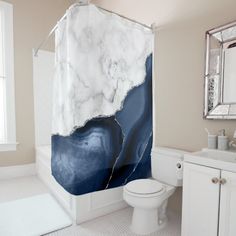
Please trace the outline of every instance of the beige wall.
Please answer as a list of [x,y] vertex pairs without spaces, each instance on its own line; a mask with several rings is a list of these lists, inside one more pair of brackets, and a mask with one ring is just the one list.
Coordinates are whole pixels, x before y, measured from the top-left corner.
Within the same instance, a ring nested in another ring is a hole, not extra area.
[[236,121],[207,121],[203,119],[203,88],[205,37],[205,32],[210,29],[223,24],[236,20],[236,0],[203,0],[191,1],[191,3],[187,0],[168,0],[164,1],[160,0],[139,1],[131,0],[93,0],[94,3],[108,9],[150,25],[154,22],[158,25],[156,36],[156,42],[155,59],[156,63],[155,70],[156,91],[155,95],[156,107],[156,145],[167,146],[193,151],[200,149],[207,146],[207,138],[204,129],[206,127],[213,132],[217,132],[220,129],[225,128],[228,135],[232,137],[233,132],[236,128]]
[[[65,0],[8,0],[7,2],[12,3],[14,7],[14,39],[15,61],[15,79],[16,101],[16,111],[17,141],[20,143],[16,152],[12,152],[6,153],[0,152],[0,166],[17,165],[34,162],[34,125],[33,102],[33,89],[32,66],[32,49],[38,46],[58,20],[62,16],[69,5],[69,1]],[[53,49],[53,44],[49,42],[47,48]]]

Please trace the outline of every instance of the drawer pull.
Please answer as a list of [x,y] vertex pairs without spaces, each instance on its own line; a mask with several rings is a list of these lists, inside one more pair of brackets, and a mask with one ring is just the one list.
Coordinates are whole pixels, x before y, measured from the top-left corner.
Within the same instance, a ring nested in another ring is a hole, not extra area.
[[212,183],[215,184],[219,183],[219,179],[217,178],[212,178]]
[[220,179],[220,184],[225,185],[227,183],[226,179]]

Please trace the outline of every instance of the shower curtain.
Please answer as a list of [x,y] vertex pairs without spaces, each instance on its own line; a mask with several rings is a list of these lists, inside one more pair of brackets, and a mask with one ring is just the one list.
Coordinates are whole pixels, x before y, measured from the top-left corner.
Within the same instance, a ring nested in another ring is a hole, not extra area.
[[149,177],[151,169],[150,156],[152,144],[152,63],[153,35],[152,31],[138,24],[132,22],[114,14],[104,12],[93,5],[86,6],[73,6],[67,12],[67,18],[59,22],[56,32],[56,62],[55,77],[53,83],[53,110],[52,133],[52,173],[56,180],[71,194],[79,195],[121,186],[132,180]]

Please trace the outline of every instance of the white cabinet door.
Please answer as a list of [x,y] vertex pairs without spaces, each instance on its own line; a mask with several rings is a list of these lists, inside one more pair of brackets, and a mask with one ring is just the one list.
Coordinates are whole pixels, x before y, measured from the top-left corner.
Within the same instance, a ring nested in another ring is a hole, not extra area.
[[218,224],[219,202],[219,195],[220,187],[219,183],[214,183],[214,178],[219,179],[220,177],[220,170],[192,164],[184,163],[183,191],[183,201],[182,224],[182,236],[217,236],[218,230]]
[[226,180],[226,182],[225,183],[221,185],[221,192],[220,211],[219,234],[219,236],[236,236],[236,173],[226,172],[227,171],[222,171],[222,173],[221,178]]

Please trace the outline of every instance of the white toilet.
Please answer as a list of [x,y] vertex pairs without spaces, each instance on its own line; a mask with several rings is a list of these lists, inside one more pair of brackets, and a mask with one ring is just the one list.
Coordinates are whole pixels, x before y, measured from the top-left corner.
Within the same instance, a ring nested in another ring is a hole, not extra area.
[[130,206],[134,207],[131,228],[132,231],[137,234],[144,235],[157,231],[166,226],[167,222],[166,210],[169,197],[173,194],[177,186],[182,186],[182,164],[183,156],[186,152],[174,149],[166,148],[162,148],[158,147],[153,149],[151,154],[152,172],[152,179],[146,179],[136,180],[129,183],[124,187],[123,195],[124,199]]

